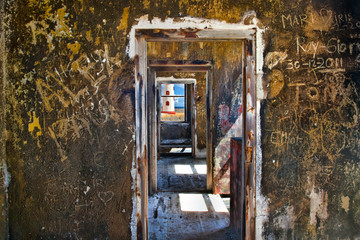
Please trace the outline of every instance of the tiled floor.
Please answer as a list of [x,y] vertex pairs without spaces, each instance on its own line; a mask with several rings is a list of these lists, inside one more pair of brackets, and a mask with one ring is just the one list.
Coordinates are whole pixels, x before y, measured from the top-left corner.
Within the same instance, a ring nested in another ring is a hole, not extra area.
[[233,234],[229,226],[228,200],[225,201],[218,195],[209,194],[204,192],[206,185],[206,160],[194,160],[189,157],[168,157],[162,158],[158,161],[158,186],[162,191],[149,197],[149,236],[151,240],[164,240],[207,239],[205,240],[214,239],[237,239]]

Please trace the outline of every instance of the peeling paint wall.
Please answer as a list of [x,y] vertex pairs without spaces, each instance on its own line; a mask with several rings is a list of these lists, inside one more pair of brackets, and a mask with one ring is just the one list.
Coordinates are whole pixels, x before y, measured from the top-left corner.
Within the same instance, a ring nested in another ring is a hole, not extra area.
[[[250,20],[242,16],[246,12],[253,9],[265,30],[264,73],[262,91],[258,96],[260,115],[260,128],[257,136],[261,136],[261,166],[256,166],[261,175],[257,182],[259,189],[256,196],[258,213],[257,235],[267,239],[318,238],[354,238],[360,236],[360,142],[359,116],[360,38],[360,3],[356,1],[297,1],[217,0],[201,1],[175,0],[153,1],[145,0],[137,2],[112,0],[97,2],[92,1],[6,0],[1,3],[1,73],[1,178],[0,201],[5,202],[0,220],[0,236],[9,234],[12,239],[64,238],[75,239],[127,239],[131,237],[130,222],[134,221],[133,198],[135,191],[131,172],[135,164],[134,153],[135,140],[134,95],[134,61],[127,56],[128,35],[137,18],[147,15],[150,20],[157,17],[163,20],[171,18],[176,22],[183,16],[214,19],[231,23]],[[215,125],[221,123],[237,104],[227,99],[214,103]],[[241,74],[241,67],[220,77],[229,80],[214,87],[218,92],[238,89],[233,83]],[[215,59],[215,67],[240,57],[240,51],[230,47],[218,52],[223,58]],[[196,52],[183,49],[178,54],[189,60]],[[226,66],[232,70],[240,64]]]

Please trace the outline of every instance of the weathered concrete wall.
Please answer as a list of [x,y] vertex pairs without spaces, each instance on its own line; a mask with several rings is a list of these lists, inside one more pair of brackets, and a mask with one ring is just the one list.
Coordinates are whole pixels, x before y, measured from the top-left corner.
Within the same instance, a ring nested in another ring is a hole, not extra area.
[[266,75],[269,86],[268,100],[262,102],[262,127],[263,167],[262,190],[269,201],[269,215],[264,234],[275,239],[296,237],[309,238],[327,237],[331,239],[335,237],[344,238],[360,236],[359,181],[360,168],[359,161],[359,70],[360,45],[359,36],[360,30],[359,3],[315,3],[311,5],[304,3],[293,4],[296,8],[285,9],[275,18],[272,30],[268,32],[267,38],[268,46],[265,59]]
[[202,152],[204,156],[205,154],[206,156],[206,74],[202,73],[195,73],[196,85],[195,101],[196,107],[196,127],[195,131],[196,139],[196,147],[198,152]]
[[6,138],[5,126],[6,122],[6,114],[5,93],[7,77],[6,66],[6,58],[7,54],[5,48],[7,37],[6,39],[6,34],[7,30],[4,23],[4,3],[2,0],[0,3],[0,41],[0,98],[0,183],[0,210],[1,214],[0,219],[0,239],[4,239],[7,237],[8,229],[8,220],[7,191],[7,187],[9,180],[7,172],[6,150],[5,146]]
[[[130,173],[132,166],[133,153],[134,115],[133,63],[126,58],[125,52],[126,34],[129,6],[121,2],[92,3],[77,1],[62,2],[42,1],[8,1],[6,11],[8,19],[6,23],[10,27],[7,62],[8,75],[6,93],[7,114],[6,119],[7,142],[6,147],[7,162],[11,178],[9,189],[9,222],[11,239],[95,239],[130,239],[129,224],[132,212],[132,179]],[[107,11],[111,9],[121,10],[116,18]]]
[[[268,94],[261,106],[262,181],[257,206],[263,225],[257,224],[259,235],[267,239],[310,238],[353,238],[360,235],[360,190],[359,101],[360,7],[358,1],[295,1],[218,0],[200,1],[177,0],[132,2],[115,0],[103,1],[41,1],[10,0],[0,2],[5,4],[5,14],[0,18],[10,30],[7,34],[8,44],[2,46],[2,63],[7,62],[1,72],[2,96],[6,95],[6,105],[1,100],[1,108],[6,107],[6,155],[5,159],[11,176],[9,188],[9,234],[12,239],[66,238],[129,239],[133,196],[131,170],[133,162],[134,106],[134,88],[133,63],[126,55],[127,35],[136,18],[148,14],[150,19],[155,16],[163,19],[190,16],[223,20],[229,22],[239,22],[245,11],[254,10],[258,18],[267,29],[265,37],[264,89]],[[224,52],[232,61],[237,57]],[[232,80],[240,75],[234,74]]]

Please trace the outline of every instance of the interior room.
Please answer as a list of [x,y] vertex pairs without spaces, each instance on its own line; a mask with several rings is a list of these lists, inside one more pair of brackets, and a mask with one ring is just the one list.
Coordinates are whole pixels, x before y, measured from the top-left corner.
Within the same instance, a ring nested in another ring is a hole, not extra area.
[[81,239],[139,240],[158,239],[247,239],[320,239],[356,240],[360,238],[360,0],[128,0],[0,0],[0,240]]

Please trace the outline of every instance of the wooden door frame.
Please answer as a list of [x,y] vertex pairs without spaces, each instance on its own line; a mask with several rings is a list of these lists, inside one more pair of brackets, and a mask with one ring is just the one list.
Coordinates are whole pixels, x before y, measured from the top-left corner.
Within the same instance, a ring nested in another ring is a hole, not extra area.
[[[161,84],[182,84],[186,85],[184,89],[184,106],[185,122],[190,123],[191,132],[192,150],[192,156],[195,158],[195,129],[196,114],[195,97],[194,95],[196,91],[196,79],[192,78],[181,78],[177,79],[173,78],[156,77],[156,90],[157,88],[156,94],[161,94]],[[158,114],[157,119],[158,123],[157,130],[161,137],[160,127],[161,121],[161,116]],[[157,113],[161,111],[159,101],[157,96]],[[188,110],[189,106],[191,107],[190,111],[190,115],[191,119],[189,120]],[[157,146],[160,146],[159,142],[161,142],[161,138],[159,138]],[[190,104],[188,101],[190,97]],[[151,189],[150,192],[151,195]]]
[[[213,65],[207,61],[153,61],[148,64],[148,78],[149,78],[147,90],[148,108],[149,126],[148,124],[149,141],[148,143],[150,147],[148,148],[149,158],[149,194],[157,193],[157,164],[158,142],[160,141],[158,131],[158,116],[156,116],[158,110],[156,110],[158,100],[155,100],[158,98],[156,92],[157,91],[156,72],[205,72],[207,76],[206,79],[207,125],[206,123],[207,133],[206,141],[207,149],[207,190],[212,190],[212,177],[213,173],[212,168],[212,147],[213,131],[211,126],[213,125],[213,114],[211,111],[210,104],[212,100],[212,73]],[[192,125],[195,123],[194,114],[192,115]]]
[[[240,24],[226,24],[215,26],[203,26],[197,29],[196,25],[192,28],[183,28],[179,25],[175,28],[168,28],[164,29],[154,24],[143,28],[140,26],[135,28],[135,42],[134,46],[135,52],[135,95],[136,129],[136,167],[138,174],[136,180],[137,191],[136,192],[136,214],[137,218],[136,233],[144,239],[148,239],[148,210],[147,206],[148,202],[148,155],[149,143],[147,137],[149,123],[147,103],[148,87],[147,72],[148,68],[147,53],[147,42],[169,42],[218,41],[223,41],[242,40],[246,41],[244,74],[243,81],[244,96],[243,109],[244,123],[243,127],[244,133],[243,155],[246,160],[249,171],[248,181],[246,184],[246,197],[245,210],[247,215],[246,228],[246,239],[252,239],[255,235],[255,229],[256,197],[255,192],[259,191],[256,185],[256,151],[260,142],[257,136],[256,126],[260,123],[255,119],[258,114],[259,102],[257,101],[256,90],[256,86],[262,82],[262,64],[263,60],[262,51],[257,51],[258,48],[263,50],[262,41],[262,35],[263,31],[254,24],[250,25]],[[176,69],[176,64],[167,66]]]

